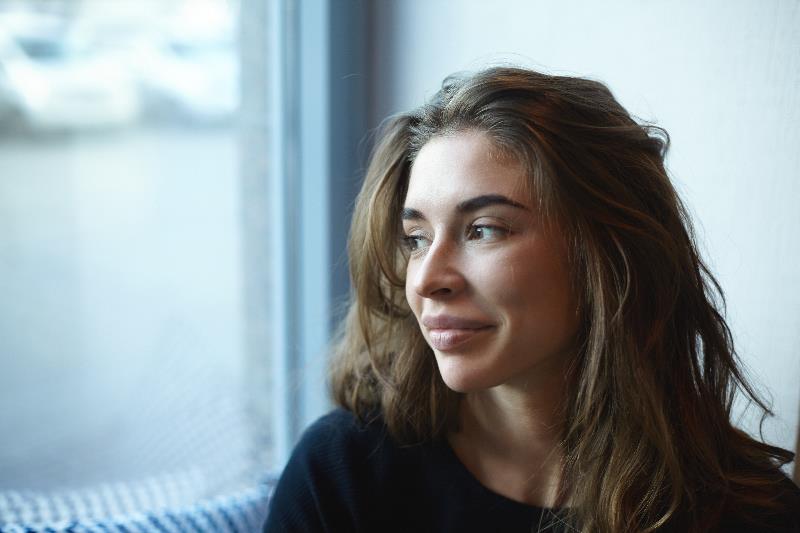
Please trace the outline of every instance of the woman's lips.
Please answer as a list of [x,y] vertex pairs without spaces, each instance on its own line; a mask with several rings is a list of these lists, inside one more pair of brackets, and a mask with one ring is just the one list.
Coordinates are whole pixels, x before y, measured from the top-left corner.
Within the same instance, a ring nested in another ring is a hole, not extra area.
[[485,326],[476,328],[457,328],[435,329],[429,329],[429,342],[434,349],[445,352],[456,349],[469,341],[493,328],[493,326]]

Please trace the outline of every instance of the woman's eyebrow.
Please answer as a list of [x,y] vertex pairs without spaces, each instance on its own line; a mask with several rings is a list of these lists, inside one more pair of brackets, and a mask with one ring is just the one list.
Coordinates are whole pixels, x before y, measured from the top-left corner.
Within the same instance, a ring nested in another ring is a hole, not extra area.
[[419,211],[413,208],[406,208],[408,207],[402,209],[401,215],[401,219],[405,221],[406,220],[410,221],[413,220],[425,220],[425,216]]
[[[524,210],[530,212],[529,208],[505,196],[497,194],[490,194],[475,197],[461,202],[456,206],[456,210],[460,213],[468,213],[492,205],[505,205]],[[425,216],[418,210],[413,208],[405,207],[401,213],[401,220],[425,220]]]
[[524,210],[529,212],[529,208],[505,196],[497,194],[491,194],[489,195],[483,195],[472,198],[459,203],[456,208],[458,212],[463,213],[471,212],[490,205],[505,205]]

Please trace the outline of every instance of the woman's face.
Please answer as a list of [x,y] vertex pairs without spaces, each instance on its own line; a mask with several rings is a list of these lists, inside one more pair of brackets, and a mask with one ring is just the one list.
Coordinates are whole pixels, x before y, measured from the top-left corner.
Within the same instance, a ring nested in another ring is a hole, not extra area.
[[505,384],[525,386],[535,385],[535,381],[562,372],[577,330],[577,307],[572,294],[562,238],[551,224],[547,232],[532,202],[525,170],[518,163],[496,157],[490,140],[484,134],[472,131],[434,138],[422,147],[412,167],[402,216],[405,242],[409,252],[405,294],[424,336],[434,352],[442,378],[451,389],[465,393]]

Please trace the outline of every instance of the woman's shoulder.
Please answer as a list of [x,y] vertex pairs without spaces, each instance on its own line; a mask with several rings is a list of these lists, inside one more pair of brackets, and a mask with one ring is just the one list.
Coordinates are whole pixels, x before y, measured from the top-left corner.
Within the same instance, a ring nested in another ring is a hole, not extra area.
[[273,494],[264,531],[343,531],[374,530],[373,524],[378,518],[380,487],[386,487],[386,476],[403,470],[398,459],[402,454],[390,437],[381,417],[377,415],[363,419],[346,410],[336,409],[317,420],[304,432],[285,468]]
[[367,417],[361,418],[351,412],[341,408],[337,408],[315,421],[303,434],[294,451],[295,458],[303,457],[319,461],[332,460],[339,464],[344,459],[360,456],[364,449],[370,447],[376,448],[390,446],[393,442],[388,436],[388,431],[379,412],[375,412]]
[[360,417],[354,413],[341,407],[338,407],[317,419],[304,433],[304,437],[309,436],[342,436],[362,433],[369,430],[373,430],[384,426],[383,419],[379,410],[375,410],[365,417]]
[[769,506],[744,504],[740,503],[728,505],[722,519],[720,531],[754,533],[759,532],[782,533],[800,533],[800,488],[782,472],[777,470],[771,473],[775,481],[769,489],[771,502]]
[[761,523],[767,524],[768,528],[763,531],[800,533],[800,487],[793,481],[781,472],[778,473],[779,481],[775,484],[774,497],[774,501],[776,505],[774,509],[762,509],[758,515]]

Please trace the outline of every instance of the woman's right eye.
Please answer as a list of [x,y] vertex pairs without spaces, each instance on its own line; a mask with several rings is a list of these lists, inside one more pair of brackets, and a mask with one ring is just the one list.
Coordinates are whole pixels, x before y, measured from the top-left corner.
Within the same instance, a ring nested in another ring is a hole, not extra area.
[[409,252],[414,252],[419,250],[423,248],[427,245],[427,238],[423,236],[419,235],[407,235],[402,238],[404,246]]

